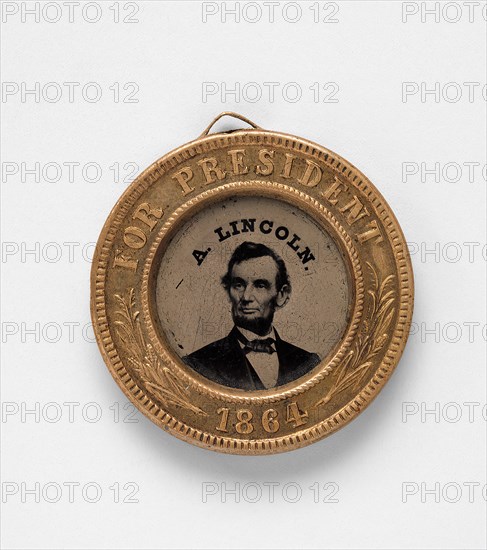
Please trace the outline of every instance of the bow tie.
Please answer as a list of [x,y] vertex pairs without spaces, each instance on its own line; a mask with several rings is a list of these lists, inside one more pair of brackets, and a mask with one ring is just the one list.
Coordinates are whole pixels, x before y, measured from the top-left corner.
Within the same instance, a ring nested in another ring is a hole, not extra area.
[[274,338],[270,338],[263,339],[247,340],[243,349],[244,353],[246,354],[250,352],[266,353],[271,354],[277,352],[272,346],[275,342]]

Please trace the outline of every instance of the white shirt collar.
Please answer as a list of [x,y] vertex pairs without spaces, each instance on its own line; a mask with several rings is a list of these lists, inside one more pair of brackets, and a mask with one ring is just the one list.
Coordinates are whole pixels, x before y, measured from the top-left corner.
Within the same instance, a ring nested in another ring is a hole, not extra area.
[[270,337],[274,339],[275,340],[276,338],[275,331],[273,326],[272,325],[267,335],[261,336],[249,330],[241,328],[242,327],[236,327],[239,332],[248,340],[262,339],[266,339]]

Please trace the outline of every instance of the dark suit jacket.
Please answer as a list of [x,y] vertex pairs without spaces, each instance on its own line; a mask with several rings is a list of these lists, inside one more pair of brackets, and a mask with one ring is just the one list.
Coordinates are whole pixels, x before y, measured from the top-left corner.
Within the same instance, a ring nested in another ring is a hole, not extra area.
[[[237,338],[237,330],[235,326],[230,333],[224,338],[209,344],[187,356],[183,357],[183,361],[197,372],[209,379],[226,386],[247,390],[257,390],[265,389],[242,349]],[[308,352],[281,339],[275,330],[276,340],[275,346],[279,360],[279,369],[277,387],[297,379],[307,373],[319,363],[320,359],[317,354]]]

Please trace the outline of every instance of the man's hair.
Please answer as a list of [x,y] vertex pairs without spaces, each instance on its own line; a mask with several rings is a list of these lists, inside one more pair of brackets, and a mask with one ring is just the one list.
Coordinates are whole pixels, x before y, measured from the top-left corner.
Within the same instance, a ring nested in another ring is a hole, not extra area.
[[245,241],[235,249],[229,261],[226,274],[222,277],[221,281],[224,288],[228,291],[231,283],[231,275],[234,265],[250,259],[269,256],[275,261],[278,271],[276,277],[276,285],[278,292],[285,284],[291,289],[291,285],[286,266],[282,258],[271,249],[264,244]]

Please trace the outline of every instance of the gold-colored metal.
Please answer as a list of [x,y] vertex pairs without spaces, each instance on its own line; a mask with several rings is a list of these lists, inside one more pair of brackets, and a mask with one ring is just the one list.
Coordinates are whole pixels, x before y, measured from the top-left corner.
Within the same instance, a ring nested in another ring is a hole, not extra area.
[[[299,448],[329,435],[353,419],[372,401],[394,370],[406,344],[413,306],[413,274],[406,243],[396,218],[379,192],[353,165],[324,147],[291,135],[264,130],[240,115],[222,112],[197,139],[170,152],[144,171],[128,188],[109,215],[99,239],[92,266],[91,314],[98,345],[110,372],[127,397],[156,424],[181,439],[211,450],[242,454],[270,454]],[[215,122],[225,114],[239,118],[253,128],[207,135]]]
[[255,129],[262,129],[249,119],[237,113],[230,111],[224,111],[215,117],[205,129],[199,137],[202,138],[208,135],[211,129],[219,120],[225,116],[228,116],[242,121],[248,124]]

